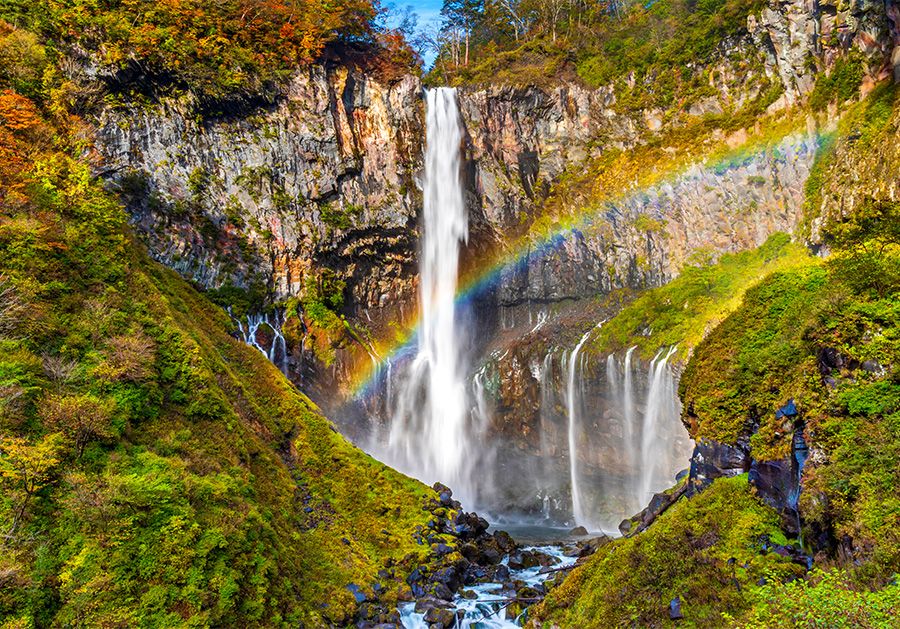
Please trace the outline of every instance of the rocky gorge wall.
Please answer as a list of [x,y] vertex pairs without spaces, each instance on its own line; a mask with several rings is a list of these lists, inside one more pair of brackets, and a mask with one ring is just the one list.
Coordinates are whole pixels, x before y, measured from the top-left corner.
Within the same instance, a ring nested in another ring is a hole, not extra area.
[[135,225],[155,258],[207,289],[231,284],[245,288],[258,281],[269,288],[272,299],[283,299],[303,291],[305,277],[327,267],[348,281],[350,302],[357,311],[400,303],[409,298],[415,270],[416,219],[420,202],[415,180],[421,165],[421,82],[410,75],[388,86],[360,71],[341,67],[316,66],[295,76],[278,106],[232,120],[198,120],[192,115],[191,98],[105,111],[98,121],[96,139],[100,172],[124,193]]

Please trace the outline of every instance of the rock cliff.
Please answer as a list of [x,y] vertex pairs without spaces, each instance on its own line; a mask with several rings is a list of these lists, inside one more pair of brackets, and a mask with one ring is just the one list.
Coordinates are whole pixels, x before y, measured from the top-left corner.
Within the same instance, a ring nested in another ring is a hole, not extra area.
[[306,278],[327,267],[347,279],[352,304],[359,312],[407,300],[415,272],[416,220],[419,197],[414,179],[420,166],[422,139],[420,81],[410,75],[388,86],[359,71],[340,67],[316,66],[295,76],[284,99],[276,107],[237,119],[199,121],[192,116],[191,98],[105,111],[99,121],[96,142],[101,172],[124,193],[134,222],[154,257],[207,289],[230,284],[245,288],[259,282],[268,287],[271,298],[282,299],[302,292]]
[[[272,107],[230,119],[200,120],[192,116],[191,98],[105,109],[97,122],[95,167],[127,200],[133,221],[155,258],[204,287],[261,288],[259,300],[282,300],[300,294],[326,270],[347,284],[340,314],[375,337],[389,337],[388,321],[407,320],[415,313],[417,225],[424,126],[420,81],[410,75],[388,84],[356,68],[320,64],[293,77],[285,98]],[[838,56],[851,48],[864,55],[870,81],[889,74],[898,57],[897,10],[893,3],[859,2],[848,5],[774,1],[748,19],[745,34],[722,41],[715,56],[696,67],[709,74],[713,94],[668,111],[630,110],[611,86],[593,90],[571,83],[554,88],[462,87],[458,98],[468,138],[466,151],[472,238],[463,263],[476,266],[486,251],[506,248],[528,232],[560,178],[612,150],[629,150],[693,120],[730,114],[751,106],[790,107],[813,88],[817,74],[831,67]],[[506,270],[489,298],[491,307],[582,298],[618,288],[660,285],[677,274],[686,258],[699,249],[732,251],[760,245],[773,231],[791,231],[800,223],[803,189],[820,139],[813,126],[785,138],[778,146],[725,165],[698,161],[662,182],[643,189],[622,181],[622,195],[586,212],[586,223],[556,236],[551,246],[526,247],[521,263]],[[350,341],[336,347],[331,377],[340,383],[354,363],[370,359],[360,344]],[[319,359],[294,346],[294,371]],[[740,145],[743,129],[728,138]]]

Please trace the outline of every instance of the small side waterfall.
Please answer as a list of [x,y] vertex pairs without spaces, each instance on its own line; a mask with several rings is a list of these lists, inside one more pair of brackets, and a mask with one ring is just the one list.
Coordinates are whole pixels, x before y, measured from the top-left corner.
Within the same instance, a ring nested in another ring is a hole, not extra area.
[[593,526],[583,506],[580,484],[578,464],[578,433],[581,427],[580,421],[584,394],[584,383],[583,378],[578,377],[583,370],[583,365],[579,363],[580,352],[584,344],[596,328],[592,328],[584,334],[573,350],[568,362],[567,399],[569,471],[573,519],[576,525]]
[[[241,320],[237,320],[238,330],[243,341],[260,351],[286,375],[288,370],[288,355],[286,342],[282,332],[282,327],[284,323],[284,314],[277,310],[273,313],[258,313],[247,315],[246,327]],[[271,335],[271,339],[268,343],[261,341],[260,337]],[[269,344],[268,350],[264,345]]]
[[679,421],[681,408],[675,389],[675,382],[667,363],[677,348],[673,347],[660,359],[662,349],[649,365],[648,378],[649,387],[641,434],[641,479],[639,495],[645,500],[653,493],[654,488],[659,489],[660,482],[671,482],[670,478],[661,477],[660,459],[665,453],[660,451],[660,444],[675,422]]
[[645,506],[653,493],[672,485],[674,473],[684,466],[690,455],[690,441],[680,421],[681,405],[677,395],[677,380],[669,365],[669,361],[676,351],[675,347],[659,351],[646,369],[646,382],[641,392],[636,385],[632,346],[626,353],[623,361],[619,362],[613,354],[607,356],[607,395],[613,404],[621,409],[622,433],[622,457],[629,468],[635,471],[628,484],[630,510],[634,512]]
[[393,374],[395,389],[390,393],[394,405],[386,448],[381,454],[388,463],[426,482],[439,481],[449,484],[464,499],[471,497],[470,466],[464,465],[464,455],[470,450],[469,403],[464,375],[466,371],[457,332],[455,299],[460,244],[468,238],[467,216],[460,177],[462,132],[454,89],[440,88],[427,91],[427,106],[423,233],[420,260],[420,322],[417,353],[410,363],[402,366],[404,373]]

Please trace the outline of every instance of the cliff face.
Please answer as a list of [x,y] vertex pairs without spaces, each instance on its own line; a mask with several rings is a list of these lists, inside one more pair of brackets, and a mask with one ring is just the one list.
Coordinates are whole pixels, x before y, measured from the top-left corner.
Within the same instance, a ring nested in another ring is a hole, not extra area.
[[[127,198],[133,221],[155,258],[206,288],[265,286],[276,300],[298,295],[327,268],[346,284],[342,314],[379,337],[390,335],[384,323],[409,317],[415,310],[416,261],[424,123],[420,81],[410,76],[388,85],[357,69],[319,65],[294,77],[285,99],[273,108],[235,119],[199,121],[192,117],[190,99],[108,110],[99,118],[96,138],[97,168]],[[591,90],[572,84],[550,89],[489,86],[460,88],[459,101],[467,136],[467,174],[472,237],[464,260],[475,266],[486,250],[505,248],[527,232],[560,180],[613,150],[627,151],[699,117],[727,115],[757,101],[772,111],[791,106],[812,89],[818,71],[832,66],[838,54],[852,48],[863,55],[872,78],[888,74],[897,58],[896,8],[893,3],[861,2],[845,6],[773,1],[758,14],[749,16],[745,35],[721,42],[715,57],[698,64],[698,71],[709,71],[712,94],[668,111],[629,109],[610,87]],[[584,298],[618,288],[660,285],[675,276],[686,259],[697,250],[734,251],[760,245],[773,231],[793,231],[801,220],[802,192],[820,139],[812,126],[785,138],[780,144],[724,165],[697,161],[662,182],[643,187],[622,180],[620,194],[585,212],[586,221],[554,238],[552,246],[527,246],[521,263],[505,272],[490,297],[494,306]],[[370,358],[352,341],[335,348],[332,376],[339,383],[354,363]],[[724,139],[737,147],[746,136],[741,128]],[[310,362],[298,346],[293,364]]]
[[306,277],[327,266],[347,280],[353,305],[359,309],[377,308],[407,299],[415,270],[416,218],[419,201],[414,179],[420,166],[422,137],[420,83],[412,76],[387,86],[358,71],[318,66],[293,78],[285,98],[277,107],[235,120],[199,121],[191,117],[190,100],[166,101],[157,106],[107,110],[99,121],[96,145],[103,174],[126,194],[136,229],[143,234],[154,257],[204,287],[267,285],[277,300],[301,292]]

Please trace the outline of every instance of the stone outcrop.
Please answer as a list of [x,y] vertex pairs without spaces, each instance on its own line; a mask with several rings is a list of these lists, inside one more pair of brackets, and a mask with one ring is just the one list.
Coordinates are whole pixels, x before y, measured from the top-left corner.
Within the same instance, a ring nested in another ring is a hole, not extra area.
[[675,276],[691,255],[699,251],[732,252],[760,246],[775,231],[792,232],[800,222],[803,205],[803,185],[810,171],[818,145],[816,134],[799,133],[787,137],[777,146],[726,164],[696,164],[672,180],[644,190],[635,190],[620,200],[605,204],[595,215],[585,217],[582,226],[557,235],[548,241],[539,243],[503,275],[497,293],[498,302],[507,305],[531,301],[539,302],[588,297],[624,287],[639,288],[664,284]]

